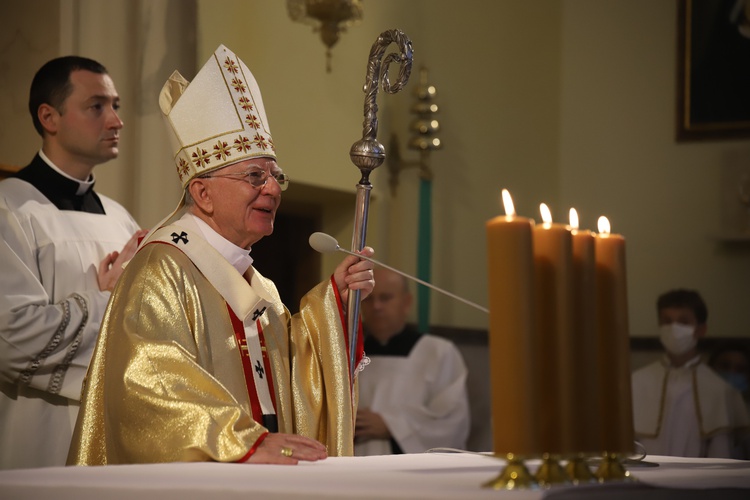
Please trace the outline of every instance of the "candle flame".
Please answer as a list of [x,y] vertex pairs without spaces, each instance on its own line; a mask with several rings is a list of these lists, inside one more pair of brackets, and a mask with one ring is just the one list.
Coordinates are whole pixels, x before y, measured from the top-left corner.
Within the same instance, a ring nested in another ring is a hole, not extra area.
[[550,225],[552,223],[552,219],[551,212],[547,205],[545,203],[541,203],[540,206],[540,211],[543,223],[546,225]]
[[611,228],[610,223],[606,216],[601,216],[598,220],[598,227],[599,233],[604,234],[610,234],[610,232]]
[[579,220],[577,212],[575,208],[570,208],[569,213],[569,222],[570,226],[573,230],[577,230],[579,227]]
[[506,216],[515,216],[515,211],[512,199],[510,194],[507,189],[502,189],[502,199],[505,212]]

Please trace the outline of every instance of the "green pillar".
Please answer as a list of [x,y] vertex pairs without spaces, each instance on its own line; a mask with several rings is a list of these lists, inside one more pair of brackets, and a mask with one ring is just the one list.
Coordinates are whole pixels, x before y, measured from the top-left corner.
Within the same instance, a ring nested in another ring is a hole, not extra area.
[[[420,188],[418,222],[417,267],[417,277],[426,282],[431,283],[431,270],[432,228],[431,217],[432,213],[431,206],[431,180],[420,178]],[[418,327],[420,332],[426,332],[429,330],[430,312],[430,289],[418,283],[417,289]]]

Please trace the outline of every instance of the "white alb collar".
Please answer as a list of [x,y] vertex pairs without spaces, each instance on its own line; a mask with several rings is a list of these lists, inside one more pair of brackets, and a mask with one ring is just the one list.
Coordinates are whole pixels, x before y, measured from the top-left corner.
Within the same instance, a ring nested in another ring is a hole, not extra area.
[[196,223],[206,241],[214,248],[243,276],[247,270],[252,265],[253,260],[250,255],[250,251],[236,245],[225,238],[218,233],[204,221],[188,211],[183,217],[192,217]]

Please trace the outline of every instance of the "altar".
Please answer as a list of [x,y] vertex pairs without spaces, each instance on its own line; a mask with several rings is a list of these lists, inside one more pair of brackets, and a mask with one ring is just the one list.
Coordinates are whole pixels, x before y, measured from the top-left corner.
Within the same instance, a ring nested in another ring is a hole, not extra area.
[[[214,500],[259,498],[268,499],[477,499],[504,498],[516,500],[561,499],[621,499],[636,498],[640,500],[665,499],[708,499],[737,500],[750,498],[750,461],[653,456],[647,456],[641,465],[627,465],[635,481],[573,486],[558,486],[547,489],[506,491],[483,488],[482,484],[497,476],[505,462],[486,454],[450,453],[424,453],[404,455],[364,457],[332,457],[320,462],[286,466],[213,463],[178,463],[89,467],[61,467],[0,471],[0,497],[4,500],[38,499],[79,500],[97,499],[180,500],[205,497]],[[529,468],[533,473],[536,462],[529,461]]]

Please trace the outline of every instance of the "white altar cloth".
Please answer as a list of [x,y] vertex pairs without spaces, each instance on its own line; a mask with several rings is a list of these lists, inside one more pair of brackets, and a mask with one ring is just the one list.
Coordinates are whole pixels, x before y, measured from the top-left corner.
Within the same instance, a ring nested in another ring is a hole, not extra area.
[[[646,457],[647,462],[657,463],[659,467],[627,466],[637,482],[579,486],[565,486],[542,490],[497,491],[480,487],[486,482],[496,477],[504,465],[504,461],[485,455],[449,453],[424,453],[406,455],[359,457],[333,457],[322,461],[291,466],[207,463],[180,463],[91,467],[58,467],[0,471],[0,497],[4,500],[30,499],[81,500],[93,499],[180,500],[206,498],[213,500],[261,498],[265,500],[286,498],[323,499],[463,499],[506,498],[516,500],[597,498],[617,499],[636,498],[642,500],[719,498],[737,500],[750,498],[750,461],[652,456]],[[529,462],[532,473],[539,462]]]

